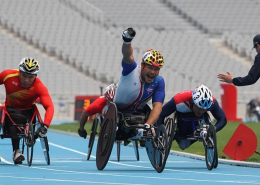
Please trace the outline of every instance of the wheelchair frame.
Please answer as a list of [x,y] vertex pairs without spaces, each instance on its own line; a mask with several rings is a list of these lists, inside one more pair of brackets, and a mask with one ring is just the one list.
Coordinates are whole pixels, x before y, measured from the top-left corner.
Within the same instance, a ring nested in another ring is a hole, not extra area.
[[[99,136],[96,154],[96,165],[99,170],[103,170],[107,163],[111,154],[113,146],[115,140],[119,141],[123,138],[117,138],[116,135],[119,131],[117,129],[120,123],[120,122],[116,105],[112,101],[109,105],[106,115],[105,115],[101,126],[101,130]],[[145,141],[145,145],[148,156],[151,163],[155,170],[160,174],[164,169],[167,157],[168,146],[168,142],[167,133],[164,125],[159,126],[161,127],[155,128],[156,132],[156,136],[145,136],[138,138],[135,137],[135,135],[127,139],[135,142],[140,141]],[[144,125],[136,124],[138,125],[131,125],[131,130],[135,130],[140,128],[144,129]]]
[[[186,139],[190,140],[203,142],[205,150],[205,159],[208,170],[212,170],[213,168],[217,168],[218,164],[218,158],[217,145],[216,132],[214,127],[211,123],[208,113],[205,113],[203,116],[204,122],[205,120],[205,125],[207,125],[207,134],[205,138],[201,136],[192,135],[185,137],[179,137],[178,134],[178,127],[177,122],[182,118],[179,118],[180,114],[184,115],[186,113],[182,113],[176,112],[173,119],[169,117],[165,120],[164,124],[167,129],[168,138],[169,146],[168,154],[169,156],[171,146],[173,141],[177,139]],[[198,132],[202,131],[202,124],[199,123],[199,128],[197,128],[197,133]],[[199,118],[188,118],[189,120],[192,119],[198,121],[199,121]],[[193,128],[195,128],[195,125],[193,125]],[[195,133],[196,129],[193,130]],[[194,121],[193,123],[190,124],[194,124]]]
[[[104,117],[99,114],[96,114],[92,124],[91,131],[89,139],[88,147],[87,160],[89,160],[92,152],[92,150],[96,135],[99,135],[98,131],[97,133],[97,128],[99,123],[102,123],[103,118]],[[140,157],[139,156],[139,152],[138,145],[137,141],[133,141],[134,149],[137,161],[139,161]],[[117,144],[117,160],[119,163],[120,159],[120,155],[121,141],[117,140],[115,141]]]
[[[40,127],[40,123],[43,123],[38,109],[36,105],[34,104],[32,109],[34,110],[31,120],[24,125],[20,125],[15,123],[12,118],[11,113],[8,112],[6,107],[5,104],[2,108],[1,126],[0,131],[3,127],[4,130],[5,119],[7,115],[13,125],[11,126],[16,126],[17,128],[21,133],[18,133],[18,135],[14,137],[9,136],[9,135],[4,132],[4,133],[0,135],[1,139],[8,138],[18,138],[22,139],[22,154],[24,154],[24,148],[26,144],[27,150],[27,162],[28,166],[31,166],[33,158],[33,150],[35,142],[38,136],[35,133],[35,128],[36,126]],[[49,147],[48,142],[47,136],[43,136],[45,137],[39,138],[40,140],[43,152],[47,165],[50,165]],[[33,123],[33,119],[37,118],[35,123]]]

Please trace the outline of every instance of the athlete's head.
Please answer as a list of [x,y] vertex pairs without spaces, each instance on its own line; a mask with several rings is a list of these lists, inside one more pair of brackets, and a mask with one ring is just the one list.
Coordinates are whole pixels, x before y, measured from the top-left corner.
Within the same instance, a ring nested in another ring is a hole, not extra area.
[[38,73],[40,69],[40,65],[39,65],[37,60],[33,58],[29,58],[28,57],[24,58],[20,61],[19,68],[20,71],[30,74],[36,74]]
[[192,99],[195,106],[193,106],[193,110],[196,115],[196,116],[200,116],[205,112],[206,112],[208,108],[210,108],[213,102],[213,97],[211,92],[207,87],[202,84],[203,85],[201,85],[195,89],[194,90],[192,94]]
[[36,76],[40,69],[40,67],[37,60],[34,60],[36,59],[26,57],[21,60],[19,66],[20,76],[20,80],[22,87],[30,87],[35,80]]
[[107,87],[106,87],[104,95],[107,101],[112,102],[113,102],[115,96],[117,85],[116,83],[113,83],[111,84]]
[[150,49],[146,51],[143,56],[142,61],[141,68],[142,66],[141,75],[143,79],[146,83],[151,83],[154,79],[159,74],[160,68],[162,68],[164,64],[164,60],[162,55],[159,51],[151,49]]

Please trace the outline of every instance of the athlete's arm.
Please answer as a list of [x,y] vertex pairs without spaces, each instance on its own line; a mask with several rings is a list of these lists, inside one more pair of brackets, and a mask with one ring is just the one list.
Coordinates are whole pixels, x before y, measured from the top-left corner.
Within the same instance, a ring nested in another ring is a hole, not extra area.
[[164,80],[165,79],[161,78],[153,93],[152,101],[153,103],[153,108],[151,112],[147,121],[147,123],[151,125],[155,123],[158,120],[160,113],[161,115],[163,103],[165,98],[165,85]]
[[153,104],[153,108],[150,113],[149,116],[149,117],[146,123],[150,124],[148,125],[153,125],[157,120],[162,110],[163,103],[159,102],[154,102]]
[[103,109],[106,105],[106,100],[104,96],[102,96],[98,98],[88,106],[86,110],[83,110],[82,115],[81,113],[79,124],[80,122],[80,128],[79,128],[82,132],[84,129],[85,124],[87,121],[89,116],[90,116],[94,115],[98,113],[101,114]]
[[85,123],[87,122],[88,118],[88,116],[90,116],[86,110],[83,110],[81,115],[80,118],[79,124],[80,124],[79,128],[82,132],[84,129]]
[[132,64],[134,62],[133,49],[131,45],[131,43],[127,44],[123,43],[122,47],[122,51],[123,57],[122,61],[127,64]]
[[215,98],[215,101],[213,105],[212,104],[212,108],[210,108],[210,112],[211,112],[213,116],[217,121],[215,125],[217,133],[219,131],[226,125],[227,121],[225,114],[221,107],[219,105],[217,100]]
[[164,119],[176,111],[176,105],[173,97],[172,99],[167,102],[162,108],[162,111],[158,119],[157,124],[158,126],[162,124],[164,124]]
[[4,76],[4,72],[1,72],[0,75],[0,85],[4,84],[3,83],[3,81],[5,74]]
[[52,120],[54,113],[54,108],[52,100],[46,87],[41,83],[40,83],[37,89],[38,91],[39,97],[43,106],[46,111],[45,113],[44,124],[48,126],[49,126]]
[[136,33],[134,29],[133,28],[129,28],[125,30],[122,35],[123,41],[124,41],[122,46],[123,62],[127,64],[132,64],[134,62],[133,49],[131,45],[131,42],[133,38],[134,38]]

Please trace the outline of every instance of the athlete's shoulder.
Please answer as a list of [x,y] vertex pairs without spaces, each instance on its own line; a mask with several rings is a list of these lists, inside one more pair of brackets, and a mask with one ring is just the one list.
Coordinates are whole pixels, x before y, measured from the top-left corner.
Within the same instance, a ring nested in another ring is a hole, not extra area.
[[7,69],[3,71],[0,73],[6,75],[13,74],[19,74],[19,70],[17,69]]
[[44,90],[47,89],[46,87],[41,80],[37,77],[36,77],[34,82],[33,85],[38,91]]
[[126,64],[126,63],[122,61],[122,65],[123,69],[122,74],[124,76],[126,76],[136,69],[138,65],[137,64],[134,60],[134,62],[130,64]]
[[154,79],[159,81],[161,80],[163,80],[165,79],[161,76],[159,75]]
[[37,84],[43,84],[43,82],[37,77],[36,76],[35,81],[34,83]]
[[215,97],[213,95],[212,99],[213,97],[213,104],[217,101]]
[[164,78],[163,77],[158,75],[154,80],[155,83],[164,83]]
[[19,76],[19,70],[12,69],[8,69],[3,71],[0,73],[0,80],[2,83],[6,80],[11,77],[14,77]]
[[185,90],[187,91],[183,91],[178,93],[173,97],[175,101],[176,105],[177,104],[181,102],[191,101],[192,99],[192,92],[194,91],[190,90]]

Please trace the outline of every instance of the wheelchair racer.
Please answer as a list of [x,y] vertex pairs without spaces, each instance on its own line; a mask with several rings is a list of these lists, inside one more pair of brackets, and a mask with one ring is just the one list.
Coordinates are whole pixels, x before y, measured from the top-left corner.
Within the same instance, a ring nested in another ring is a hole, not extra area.
[[165,96],[165,83],[163,77],[159,76],[160,69],[164,66],[164,60],[163,56],[159,51],[152,49],[147,50],[144,54],[142,58],[141,66],[138,66],[134,58],[133,52],[133,48],[131,42],[136,35],[136,31],[132,28],[129,28],[124,31],[122,35],[123,41],[122,50],[123,58],[121,63],[123,70],[118,85],[114,101],[117,106],[118,110],[122,112],[133,113],[141,113],[148,102],[152,99],[152,103],[153,107],[145,124],[145,127],[149,130],[151,127],[157,120],[161,112]]
[[[225,114],[221,107],[219,106],[218,102],[212,95],[211,91],[203,84],[198,87],[192,91],[192,90],[180,92],[178,93],[170,100],[163,106],[162,111],[159,118],[157,122],[158,125],[164,124],[165,118],[175,112],[186,113],[193,113],[195,117],[202,118],[203,114],[205,114],[209,110],[213,116],[217,121],[215,125],[214,125],[217,132],[219,131],[226,125],[227,121]],[[178,124],[179,131],[179,135],[184,137],[194,133],[191,124],[187,123],[186,124],[184,120],[181,124]],[[189,140],[185,139],[176,139],[177,142],[180,148],[183,150],[187,148],[196,141]],[[201,135],[205,133],[199,133]],[[203,132],[205,131],[200,131]]]
[[[54,107],[51,98],[47,89],[41,81],[37,76],[40,69],[40,65],[36,59],[26,57],[21,60],[19,66],[19,70],[8,69],[1,72],[0,75],[0,85],[4,84],[6,91],[6,97],[5,104],[7,111],[12,109],[22,114],[29,120],[31,120],[33,113],[32,108],[38,98],[46,111],[44,121],[41,126],[37,129],[36,133],[40,136],[45,135],[53,117],[54,113]],[[19,148],[20,139],[12,138],[13,160],[15,164],[21,164],[24,159],[25,159]],[[17,135],[19,131],[17,127],[13,126],[7,115],[5,118],[5,124],[4,128],[6,128],[5,132],[12,137]],[[0,117],[3,115],[1,113]]]
[[100,113],[103,117],[107,109],[107,102],[113,102],[117,86],[116,82],[112,84],[110,84],[105,90],[104,96],[101,96],[98,98],[87,107],[85,111],[84,109],[80,117],[78,133],[80,137],[82,137],[86,139],[87,135],[87,131],[84,128],[89,116],[92,116],[98,113],[99,115]]

